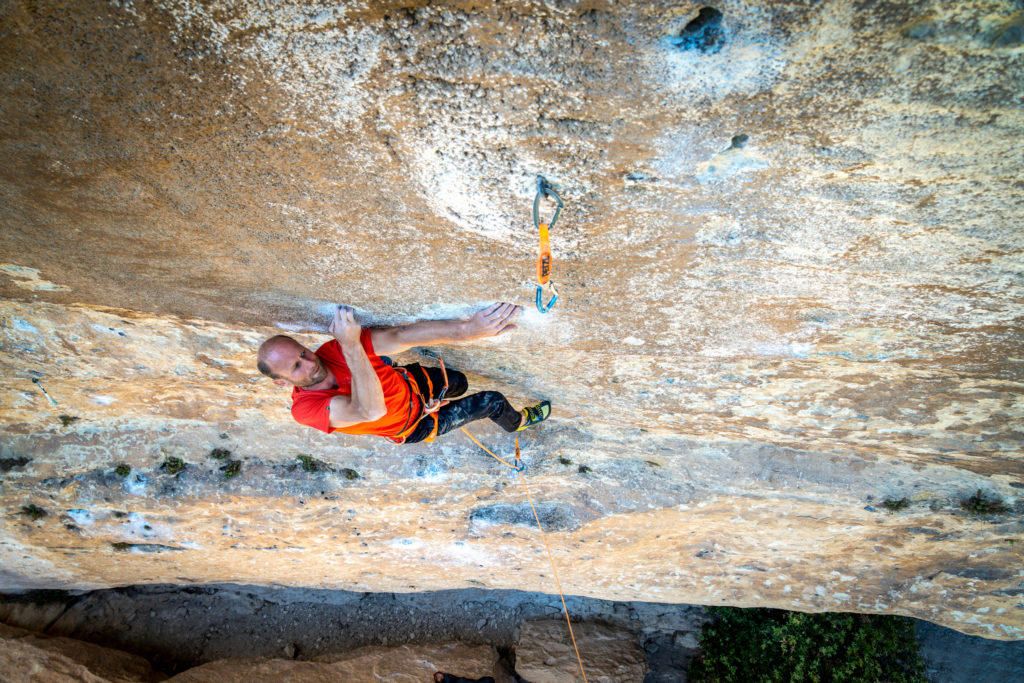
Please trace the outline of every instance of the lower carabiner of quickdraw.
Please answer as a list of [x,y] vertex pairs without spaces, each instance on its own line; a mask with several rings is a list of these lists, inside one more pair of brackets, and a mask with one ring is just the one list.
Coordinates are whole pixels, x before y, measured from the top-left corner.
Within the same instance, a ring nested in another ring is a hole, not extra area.
[[536,289],[536,305],[539,312],[543,314],[548,312],[555,304],[558,298],[558,294],[553,282],[548,281],[552,292],[552,297],[546,305],[543,304],[543,285],[538,285]]

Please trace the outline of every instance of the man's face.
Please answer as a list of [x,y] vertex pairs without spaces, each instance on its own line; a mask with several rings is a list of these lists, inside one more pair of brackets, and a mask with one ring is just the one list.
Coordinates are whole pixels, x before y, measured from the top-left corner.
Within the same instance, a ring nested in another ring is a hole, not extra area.
[[314,352],[292,340],[287,340],[278,344],[266,354],[266,361],[272,372],[281,379],[275,379],[275,383],[282,385],[289,384],[299,387],[307,387],[322,383],[328,376],[328,370],[321,360]]

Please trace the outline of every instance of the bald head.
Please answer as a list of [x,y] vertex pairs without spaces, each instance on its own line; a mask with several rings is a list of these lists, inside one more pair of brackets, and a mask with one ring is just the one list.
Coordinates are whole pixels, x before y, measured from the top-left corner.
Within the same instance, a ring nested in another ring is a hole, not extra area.
[[270,377],[279,385],[289,384],[300,387],[312,386],[323,382],[329,375],[326,367],[315,353],[287,335],[275,335],[261,344],[257,353],[257,367],[261,373]]
[[280,351],[283,351],[289,347],[301,347],[299,343],[287,335],[275,335],[262,343],[257,352],[257,367],[261,373],[274,379],[280,379],[279,375],[274,372],[267,358],[278,356]]

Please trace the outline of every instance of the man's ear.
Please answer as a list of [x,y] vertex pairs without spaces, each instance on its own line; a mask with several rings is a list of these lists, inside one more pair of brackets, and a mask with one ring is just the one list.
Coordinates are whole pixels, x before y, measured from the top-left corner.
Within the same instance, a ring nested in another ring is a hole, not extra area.
[[288,386],[288,382],[286,380],[280,379],[276,379],[272,380],[275,385],[283,387]]

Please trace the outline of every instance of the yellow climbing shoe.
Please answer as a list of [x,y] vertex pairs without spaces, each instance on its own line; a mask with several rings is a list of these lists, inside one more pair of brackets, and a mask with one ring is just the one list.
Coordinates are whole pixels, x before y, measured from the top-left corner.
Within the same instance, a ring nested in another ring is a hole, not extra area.
[[549,401],[543,401],[536,405],[524,408],[521,412],[525,415],[524,423],[515,431],[521,431],[532,425],[536,424],[545,420],[549,417],[551,410]]

